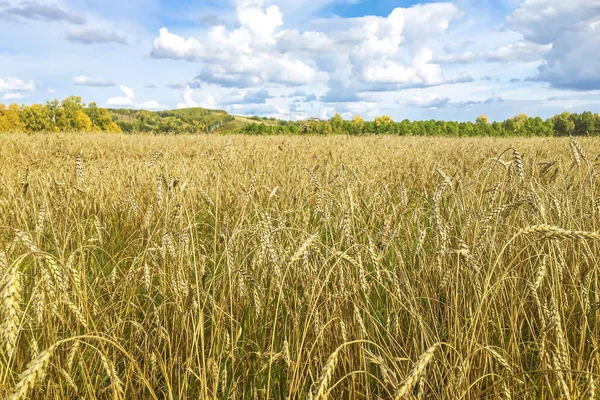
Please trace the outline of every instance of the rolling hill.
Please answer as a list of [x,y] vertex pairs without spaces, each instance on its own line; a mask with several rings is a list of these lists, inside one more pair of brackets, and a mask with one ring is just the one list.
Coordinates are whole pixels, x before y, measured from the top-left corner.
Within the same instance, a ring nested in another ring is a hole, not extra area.
[[238,130],[249,124],[277,125],[279,121],[272,119],[232,115],[222,110],[211,110],[197,107],[183,109],[159,111],[153,112],[144,110],[124,109],[108,109],[114,120],[124,132],[148,132],[171,133],[204,133],[225,132]]

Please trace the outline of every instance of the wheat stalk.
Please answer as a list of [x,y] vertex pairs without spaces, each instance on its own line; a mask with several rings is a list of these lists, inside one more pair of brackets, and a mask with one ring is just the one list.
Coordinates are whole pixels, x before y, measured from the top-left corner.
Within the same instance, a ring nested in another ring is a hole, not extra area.
[[329,356],[322,372],[318,379],[315,391],[309,394],[309,399],[316,400],[326,399],[328,391],[329,385],[334,374],[338,359],[339,354],[344,345],[342,345],[337,348]]
[[77,180],[80,187],[84,187],[83,186],[85,182],[85,173],[84,169],[83,156],[81,152],[79,152],[76,157],[75,163]]
[[15,348],[19,331],[19,317],[21,298],[21,282],[18,270],[14,266],[7,271],[7,277],[1,294],[2,298],[4,322],[2,327],[1,336],[7,356],[11,357]]
[[33,360],[29,363],[27,369],[20,375],[20,379],[16,386],[13,389],[12,393],[9,398],[9,400],[23,400],[29,398],[28,394],[35,386],[37,382],[42,380],[46,374],[46,370],[54,353],[54,352],[58,345],[54,344],[46,350],[41,353]]
[[415,385],[422,377],[424,373],[426,368],[433,358],[434,353],[437,348],[439,344],[435,344],[428,349],[419,359],[415,364],[412,369],[404,380],[400,385],[394,395],[394,400],[399,400],[411,393]]
[[544,237],[550,239],[568,239],[585,240],[589,239],[594,240],[600,240],[600,233],[596,232],[569,230],[564,229],[554,226],[543,224],[539,225],[534,225],[521,229],[517,234],[517,236],[521,235],[538,234],[544,234]]

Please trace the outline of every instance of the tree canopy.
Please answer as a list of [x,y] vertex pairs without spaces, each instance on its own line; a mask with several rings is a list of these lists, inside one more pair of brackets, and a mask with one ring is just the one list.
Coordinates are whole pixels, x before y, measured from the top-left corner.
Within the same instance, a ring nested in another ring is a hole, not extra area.
[[330,134],[343,133],[353,135],[387,134],[396,135],[435,136],[452,136],[456,137],[467,136],[558,136],[600,134],[600,115],[589,112],[578,114],[563,113],[545,120],[539,117],[529,117],[523,113],[502,122],[489,122],[487,116],[483,115],[479,116],[475,122],[462,122],[433,120],[423,121],[410,121],[406,119],[396,123],[388,116],[377,117],[372,121],[365,121],[359,116],[355,116],[349,121],[342,119],[338,113],[329,120],[319,121],[312,120],[293,122],[272,126],[264,124],[246,125],[240,131],[249,134]]

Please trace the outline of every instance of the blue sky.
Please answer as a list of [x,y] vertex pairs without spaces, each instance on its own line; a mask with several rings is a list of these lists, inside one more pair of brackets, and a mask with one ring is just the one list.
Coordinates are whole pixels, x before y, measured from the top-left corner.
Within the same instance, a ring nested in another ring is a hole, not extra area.
[[368,119],[385,114],[394,118],[472,120],[483,113],[493,120],[502,120],[522,112],[545,117],[564,111],[600,110],[600,0],[457,0],[450,2],[394,0],[126,0],[0,0],[0,102],[28,104],[75,94],[102,106],[141,108],[154,110],[197,106],[222,109],[235,114],[271,116],[281,118],[329,117],[339,111],[346,119],[358,114]]

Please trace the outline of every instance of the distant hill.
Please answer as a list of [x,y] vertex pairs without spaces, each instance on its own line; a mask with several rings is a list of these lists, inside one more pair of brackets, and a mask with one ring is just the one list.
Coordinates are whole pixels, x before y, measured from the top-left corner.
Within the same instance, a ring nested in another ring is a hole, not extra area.
[[108,109],[116,123],[121,128],[123,132],[150,132],[173,133],[211,133],[231,122],[235,120],[235,117],[222,110],[211,110],[200,108],[189,108],[185,109],[171,110],[153,112],[144,110],[122,109]]
[[193,108],[159,111],[152,111],[128,109],[108,109],[113,119],[124,132],[148,132],[171,133],[207,133],[233,131],[241,129],[250,124],[276,125],[278,120],[256,117],[247,117],[232,115],[222,110],[212,110],[197,107]]

